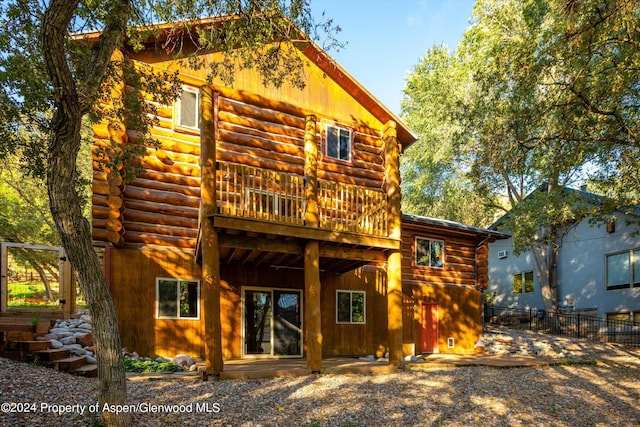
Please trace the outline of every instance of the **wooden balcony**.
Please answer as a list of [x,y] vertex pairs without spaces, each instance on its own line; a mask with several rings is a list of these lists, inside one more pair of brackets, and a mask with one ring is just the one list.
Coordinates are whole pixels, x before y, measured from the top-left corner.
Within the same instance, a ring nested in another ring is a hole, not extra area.
[[[218,215],[256,220],[286,225],[305,226],[305,189],[304,176],[220,161],[216,165],[216,202]],[[337,232],[345,232],[378,237],[388,237],[386,194],[379,190],[323,180],[318,180],[318,229]]]

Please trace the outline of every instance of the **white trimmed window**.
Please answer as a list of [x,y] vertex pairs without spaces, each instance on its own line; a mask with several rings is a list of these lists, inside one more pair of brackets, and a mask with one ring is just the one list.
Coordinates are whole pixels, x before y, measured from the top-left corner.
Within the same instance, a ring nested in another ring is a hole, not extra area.
[[198,280],[187,280],[168,278],[156,278],[156,294],[157,318],[182,319],[199,319],[200,283]]
[[419,237],[415,237],[415,252],[414,261],[416,266],[436,268],[444,268],[444,241]]
[[364,291],[357,291],[337,290],[336,318],[336,322],[340,324],[364,324],[366,321],[366,297]]
[[180,98],[176,101],[175,110],[176,120],[175,125],[180,128],[184,128],[196,130],[199,129],[199,91],[191,87],[183,86]]
[[351,162],[352,152],[352,134],[351,130],[343,127],[340,127],[334,124],[325,124],[325,156],[329,158],[345,162]]
[[609,290],[623,289],[633,287],[640,287],[640,250],[636,249],[623,252],[606,255],[606,289]]

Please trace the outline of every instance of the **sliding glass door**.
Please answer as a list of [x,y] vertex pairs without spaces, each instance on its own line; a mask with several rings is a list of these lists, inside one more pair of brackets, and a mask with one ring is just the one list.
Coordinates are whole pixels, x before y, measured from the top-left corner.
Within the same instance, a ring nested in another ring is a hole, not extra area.
[[243,293],[243,357],[302,357],[302,304],[301,291],[297,290],[271,289],[267,288],[244,288]]

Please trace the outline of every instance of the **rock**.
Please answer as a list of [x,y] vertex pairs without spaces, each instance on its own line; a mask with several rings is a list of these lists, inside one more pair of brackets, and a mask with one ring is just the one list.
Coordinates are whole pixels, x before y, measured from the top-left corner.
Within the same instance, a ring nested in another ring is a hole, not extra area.
[[509,336],[502,335],[497,337],[496,336],[496,341],[501,343],[510,344],[514,341],[513,337]]
[[76,343],[76,338],[72,336],[68,336],[70,337],[65,337],[60,339],[60,342],[65,345],[74,344]]
[[189,372],[195,372],[197,370],[197,366],[198,365],[195,364],[191,365],[188,369]]
[[85,357],[88,363],[91,364],[96,364],[97,362],[95,358],[96,357],[86,355]]
[[70,334],[68,335],[65,336],[69,336],[71,334],[67,328],[53,328],[49,330],[49,334],[58,334],[56,335],[65,334]]
[[69,345],[64,345],[63,348],[66,348],[70,350],[75,349],[82,349],[82,345],[81,347],[79,344],[67,344]]
[[196,363],[194,361],[190,356],[186,355],[178,355],[170,361],[174,364],[184,366],[188,368]]
[[53,339],[51,340],[49,340],[52,348],[57,349],[61,348],[64,346],[59,340]]
[[54,340],[59,340],[60,337],[56,334],[48,333],[41,337],[44,340],[49,340],[47,341]]
[[93,335],[90,333],[87,333],[76,336],[76,342],[84,347],[92,347],[94,344],[93,339]]
[[78,326],[79,329],[85,329],[91,331],[92,329],[92,325],[90,323],[84,322],[86,323],[82,323],[79,325]]
[[70,354],[78,356],[81,356],[86,354],[86,351],[83,349],[79,349],[75,348],[70,350]]

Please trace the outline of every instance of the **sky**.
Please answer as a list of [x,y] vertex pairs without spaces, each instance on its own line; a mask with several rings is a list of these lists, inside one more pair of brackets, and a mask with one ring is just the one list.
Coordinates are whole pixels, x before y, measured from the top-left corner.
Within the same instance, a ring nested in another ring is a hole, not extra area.
[[424,55],[427,49],[435,45],[445,44],[451,50],[455,49],[468,25],[475,0],[311,0],[311,9],[315,16],[320,16],[324,10],[326,18],[331,18],[342,30],[337,36],[340,41],[348,43],[341,51],[332,50],[328,52],[341,66],[396,115],[400,116],[400,106],[407,75]]

